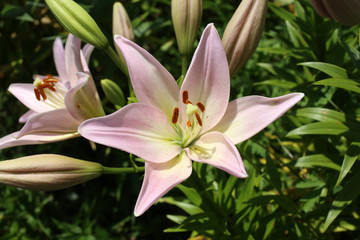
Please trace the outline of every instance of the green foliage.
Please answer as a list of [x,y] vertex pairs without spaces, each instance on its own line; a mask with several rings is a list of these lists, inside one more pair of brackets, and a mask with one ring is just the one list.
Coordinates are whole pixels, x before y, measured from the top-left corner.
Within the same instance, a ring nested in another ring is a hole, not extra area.
[[[278,96],[291,92],[305,92],[305,98],[297,105],[267,128],[249,140],[237,145],[249,175],[246,179],[238,179],[208,165],[194,163],[194,172],[190,178],[170,192],[141,217],[135,218],[132,213],[143,175],[135,174],[103,177],[69,189],[53,192],[36,192],[20,190],[13,187],[0,186],[0,239],[182,239],[200,237],[216,239],[357,239],[360,234],[359,179],[360,166],[358,162],[360,151],[360,73],[359,26],[346,27],[318,16],[307,0],[269,1],[269,8],[263,36],[256,52],[244,67],[231,81],[231,99],[248,95]],[[1,136],[21,129],[18,119],[27,109],[5,91],[11,83],[32,82],[32,74],[56,73],[52,58],[52,42],[57,37],[66,38],[67,33],[50,12],[43,1],[29,1],[18,0],[0,2],[0,100]],[[170,14],[170,0],[129,0],[122,1],[132,21],[136,43],[144,47],[151,53],[178,79],[181,75],[181,57],[178,52]],[[57,153],[98,162],[110,167],[128,167],[132,164],[127,153],[97,145],[92,145],[83,139],[74,139],[70,141],[36,146],[25,146],[0,150],[1,160],[39,153]],[[95,50],[90,61],[90,68],[99,90],[101,79],[111,79],[130,102],[136,102],[135,96],[130,96],[126,78],[108,56],[99,50]],[[204,10],[201,31],[209,22],[213,22],[221,35],[227,23],[238,5],[238,1],[204,0]],[[83,0],[78,2],[89,12],[111,43],[111,14],[113,1]],[[110,99],[112,94],[99,91],[104,105],[108,113],[115,111],[114,103],[121,106],[123,100]]]

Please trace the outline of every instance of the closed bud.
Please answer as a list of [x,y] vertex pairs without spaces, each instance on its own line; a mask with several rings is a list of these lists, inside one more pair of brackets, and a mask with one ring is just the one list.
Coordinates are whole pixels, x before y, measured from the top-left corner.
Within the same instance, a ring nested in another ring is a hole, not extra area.
[[28,156],[11,160],[0,161],[0,181],[1,183],[13,186],[32,190],[47,191],[58,190],[82,183],[97,177],[101,175],[103,171],[102,165],[98,163],[85,161],[72,158],[60,155],[50,154],[43,154],[41,155],[36,155]]
[[192,51],[193,45],[197,35],[200,26],[202,14],[202,0],[171,0],[171,9],[172,19],[176,36],[178,46],[179,50],[182,55],[188,55]]
[[125,99],[125,97],[121,89],[117,84],[112,81],[108,79],[104,79],[102,80],[101,81],[101,86],[105,94],[105,95],[109,101],[119,108],[124,106],[126,104]]
[[310,0],[311,4],[320,16],[335,20],[344,25],[350,26],[355,25],[360,23],[360,0]]
[[230,73],[231,77],[244,65],[254,52],[259,42],[263,31],[267,9],[267,0],[243,0],[235,12],[228,24],[222,37],[222,41],[226,55],[228,60]]
[[109,44],[106,38],[96,23],[92,18],[85,10],[72,0],[45,0],[45,1],[52,12],[64,28],[71,33],[83,41],[89,43],[94,46],[100,49],[105,49],[109,48]]
[[113,6],[113,16],[112,23],[113,23],[112,27],[113,31],[113,35],[119,35],[124,37],[132,41],[134,40],[134,35],[131,23],[128,15],[125,9],[121,3],[119,2],[115,2]]

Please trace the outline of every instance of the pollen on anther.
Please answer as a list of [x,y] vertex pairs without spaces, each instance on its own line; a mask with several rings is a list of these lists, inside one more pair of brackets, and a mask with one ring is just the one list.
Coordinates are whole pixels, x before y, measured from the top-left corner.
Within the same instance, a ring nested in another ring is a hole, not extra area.
[[195,111],[195,115],[199,125],[202,126],[202,121],[200,116],[197,111]]
[[172,123],[175,124],[176,124],[179,116],[179,108],[175,107],[177,108],[174,108],[172,118]]
[[188,98],[188,91],[184,90],[186,91],[183,91],[182,99],[184,104],[187,104]]
[[205,111],[205,107],[204,104],[203,104],[200,102],[197,103],[198,108],[202,111],[200,112],[204,112]]
[[34,88],[34,92],[37,99],[39,102],[41,100],[40,95],[40,93],[38,89],[36,88]]
[[187,126],[190,127],[192,126],[191,121],[188,120],[187,122]]

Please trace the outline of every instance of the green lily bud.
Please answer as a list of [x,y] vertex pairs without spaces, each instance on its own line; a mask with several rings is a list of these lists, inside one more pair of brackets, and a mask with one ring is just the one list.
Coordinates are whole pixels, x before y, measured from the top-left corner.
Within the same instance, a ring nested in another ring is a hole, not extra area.
[[243,66],[252,55],[259,43],[262,33],[264,27],[267,8],[267,0],[243,0],[228,23],[222,38],[222,41],[229,65],[230,73],[231,77]]
[[101,175],[103,171],[102,165],[98,163],[85,161],[60,155],[50,154],[43,154],[37,155],[28,156],[11,160],[0,161],[0,181],[1,183],[13,186],[32,190],[47,191],[58,190],[82,183],[97,177]]
[[171,11],[174,28],[178,46],[179,50],[182,55],[188,55],[191,51],[200,26],[202,14],[202,0],[171,0]]
[[101,86],[105,94],[109,101],[119,108],[120,108],[126,104],[125,96],[124,95],[121,89],[117,84],[112,81],[108,79],[105,79],[101,80]]
[[335,20],[344,25],[351,26],[355,25],[360,23],[360,2],[357,0],[341,0],[343,1],[335,0],[310,0],[313,7],[320,16]]
[[83,41],[89,43],[94,46],[100,49],[106,49],[110,46],[106,38],[96,23],[93,19],[85,10],[72,0],[45,0],[45,1],[52,12],[61,24],[68,31]]

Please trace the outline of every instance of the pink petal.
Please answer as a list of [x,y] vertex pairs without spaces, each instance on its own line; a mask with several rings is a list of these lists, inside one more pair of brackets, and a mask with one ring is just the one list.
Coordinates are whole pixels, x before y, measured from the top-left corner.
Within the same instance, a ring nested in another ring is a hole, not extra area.
[[103,117],[87,120],[80,126],[78,130],[82,136],[92,141],[128,152],[132,153],[148,161],[158,163],[165,162],[173,158],[180,153],[181,147],[174,141],[178,136],[170,125],[167,118],[161,110],[154,107],[155,106],[139,103],[135,103],[126,106],[114,113],[110,115]]
[[130,76],[136,96],[139,102],[142,103],[150,104],[162,110],[166,114],[169,119],[171,119],[174,108],[178,106],[179,89],[174,79],[166,69],[150,54],[145,50],[134,43],[120,36],[116,36],[114,40],[122,52],[128,66]]
[[27,107],[32,110],[36,112],[42,112],[47,111],[55,109],[52,107],[44,101],[38,101],[36,97],[34,92],[34,88],[33,84],[11,84],[9,87],[8,91],[13,95]]
[[62,41],[60,38],[56,38],[53,45],[53,55],[56,69],[58,74],[60,78],[59,80],[64,83],[68,82],[68,77],[66,68],[65,63],[65,52]]
[[280,97],[272,98],[268,98],[260,96],[249,96],[237,99],[229,103],[227,110],[223,118],[211,131],[218,131],[224,133],[235,145],[246,140],[259,132],[286,112],[289,109],[302,99],[304,95],[303,93],[292,93]]
[[8,148],[12,147],[17,146],[27,145],[42,144],[60,141],[76,137],[80,136],[79,135],[78,133],[66,133],[68,134],[60,133],[38,133],[26,135],[20,138],[16,138],[19,133],[20,132],[15,132],[13,133],[8,135],[1,138],[0,141],[0,149]]
[[173,188],[173,187],[187,179],[191,175],[192,169],[192,165],[190,159],[184,154],[180,154],[180,155],[164,163],[155,163],[145,162],[145,175],[140,193],[137,200],[134,212],[134,216],[140,216],[160,198]]
[[[199,44],[194,55],[180,92],[182,97],[183,91],[188,91],[189,99],[194,105],[201,101],[205,107],[205,111],[202,115],[203,126],[201,132],[203,133],[210,129],[218,123],[225,112],[229,100],[230,86],[229,68],[224,50],[219,36],[215,28],[212,24],[209,24],[204,31]],[[186,104],[182,104],[183,108]]]
[[79,121],[82,122],[88,119],[105,115],[98,95],[97,91],[93,89],[92,84],[94,83],[90,80],[90,76],[84,73],[78,73],[77,76],[79,79],[76,85],[69,90],[65,96],[65,104],[67,109],[72,116]]
[[32,115],[37,114],[37,113],[31,110],[28,110],[27,112],[22,115],[19,119],[19,123],[25,123]]
[[89,62],[90,57],[94,49],[94,46],[90,44],[85,44],[85,45],[82,49],[82,50],[86,64],[90,63]]
[[45,132],[52,133],[60,133],[64,134],[69,133],[73,133],[77,132],[77,129],[80,124],[80,122],[74,119],[69,113],[66,109],[58,109],[54,110],[35,114],[31,117],[28,120],[17,136],[19,138],[25,135],[36,133],[42,133],[40,132],[47,133]]
[[205,163],[209,164],[225,171],[237,177],[242,178],[248,177],[243,162],[237,149],[235,146],[226,136],[219,132],[210,132],[203,135],[192,145],[188,148],[185,149],[190,159],[198,162]]
[[78,81],[78,79],[76,75],[77,72],[84,72],[83,68],[80,54],[81,40],[71,34],[69,34],[66,42],[65,49],[65,63],[69,82],[70,82],[71,87],[77,85]]

